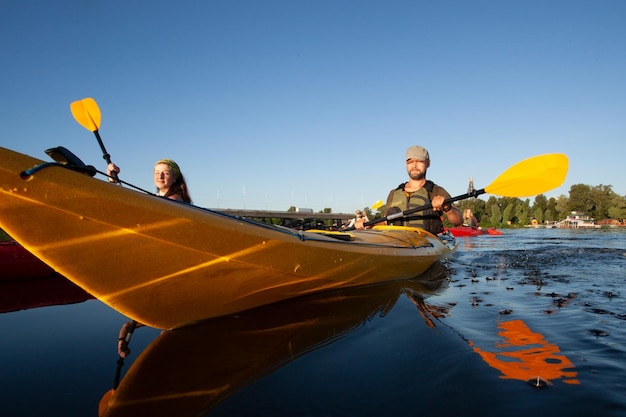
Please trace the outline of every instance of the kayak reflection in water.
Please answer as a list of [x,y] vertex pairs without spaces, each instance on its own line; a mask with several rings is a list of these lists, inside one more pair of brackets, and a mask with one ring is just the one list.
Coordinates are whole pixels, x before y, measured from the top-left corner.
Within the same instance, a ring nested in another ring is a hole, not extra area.
[[[191,416],[202,415],[242,388],[306,354],[330,345],[356,331],[377,316],[384,317],[394,306],[403,293],[422,298],[439,291],[448,281],[447,271],[439,262],[425,273],[413,279],[314,294],[220,317],[178,329],[163,331],[137,358],[117,387],[104,394],[99,405],[99,417],[126,416]],[[120,338],[127,339],[131,326],[125,325],[120,332]]]
[[437,327],[434,321],[444,318],[448,315],[452,305],[448,306],[439,306],[426,303],[424,298],[421,294],[406,290],[405,293],[410,300],[415,304],[419,313],[422,317],[428,327],[433,328]]
[[522,320],[500,322],[498,326],[502,331],[497,334],[504,339],[501,343],[495,343],[496,351],[492,352],[486,351],[474,346],[471,340],[469,343],[488,365],[502,372],[501,379],[513,379],[525,381],[537,387],[545,386],[552,380],[561,379],[566,384],[580,384],[573,363],[565,355],[561,354],[558,346],[547,341],[542,334],[533,332]]
[[[494,344],[496,351],[486,351],[476,347],[472,341],[468,341],[469,345],[489,366],[500,371],[503,379],[513,379],[526,382],[538,388],[548,386],[551,380],[561,379],[566,384],[579,384],[575,367],[571,360],[561,353],[558,346],[547,341],[542,334],[534,332],[521,320],[499,322],[498,327],[501,331],[497,334],[505,340]],[[419,312],[429,327],[436,327],[435,321],[447,317],[452,306],[447,307],[427,304],[421,294],[413,294],[408,290],[407,295],[416,306]]]

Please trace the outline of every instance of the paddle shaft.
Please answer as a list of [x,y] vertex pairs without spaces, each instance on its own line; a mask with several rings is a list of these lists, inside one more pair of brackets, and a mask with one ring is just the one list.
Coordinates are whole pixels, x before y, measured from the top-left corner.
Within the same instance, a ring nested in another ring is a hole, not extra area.
[[[396,219],[404,217],[411,214],[427,210],[433,208],[432,204],[429,204],[417,207],[400,212],[389,215],[382,218],[375,219],[368,222],[364,223],[364,226],[371,226],[384,221],[392,221]],[[469,198],[476,197],[479,195],[486,193],[485,188],[477,190],[458,196],[445,199],[443,204],[451,204],[451,203]]]
[[[102,140],[100,135],[98,129],[97,129],[93,131],[93,132],[103,153],[103,158],[108,163],[106,164],[111,164],[111,160],[110,155],[107,151]],[[112,171],[110,175],[112,177],[113,177],[116,182],[120,182],[116,172]]]
[[103,157],[106,161],[107,163],[111,163],[110,155],[107,151],[101,138],[98,130],[95,130],[94,133],[101,149],[103,153]]

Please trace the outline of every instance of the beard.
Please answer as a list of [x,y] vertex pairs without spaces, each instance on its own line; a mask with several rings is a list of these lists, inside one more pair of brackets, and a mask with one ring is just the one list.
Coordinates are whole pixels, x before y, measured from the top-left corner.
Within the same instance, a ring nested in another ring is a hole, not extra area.
[[418,169],[413,169],[408,171],[408,174],[411,180],[421,180],[425,179],[426,175],[426,170],[422,171]]

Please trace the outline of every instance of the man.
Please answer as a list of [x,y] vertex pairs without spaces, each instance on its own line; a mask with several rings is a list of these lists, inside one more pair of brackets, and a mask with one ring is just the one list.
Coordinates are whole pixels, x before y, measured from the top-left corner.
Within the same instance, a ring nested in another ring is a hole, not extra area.
[[457,226],[461,225],[463,221],[462,213],[452,204],[444,204],[444,200],[450,198],[449,193],[443,188],[426,179],[427,170],[430,165],[429,151],[420,146],[410,146],[407,151],[405,157],[406,168],[410,180],[401,184],[389,193],[386,204],[386,216],[432,203],[432,209],[422,211],[394,220],[393,224],[422,228],[434,234],[443,232],[442,213],[446,216],[447,220]]

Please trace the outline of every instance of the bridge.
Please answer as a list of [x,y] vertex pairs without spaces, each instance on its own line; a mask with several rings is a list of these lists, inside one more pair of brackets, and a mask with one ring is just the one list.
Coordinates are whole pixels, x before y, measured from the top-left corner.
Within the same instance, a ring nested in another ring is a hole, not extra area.
[[351,219],[355,216],[354,213],[318,213],[311,211],[305,211],[303,210],[290,212],[286,211],[251,210],[231,209],[213,209],[216,211],[235,216],[250,218],[274,218],[289,219],[304,220],[308,219],[325,220],[344,220]]

